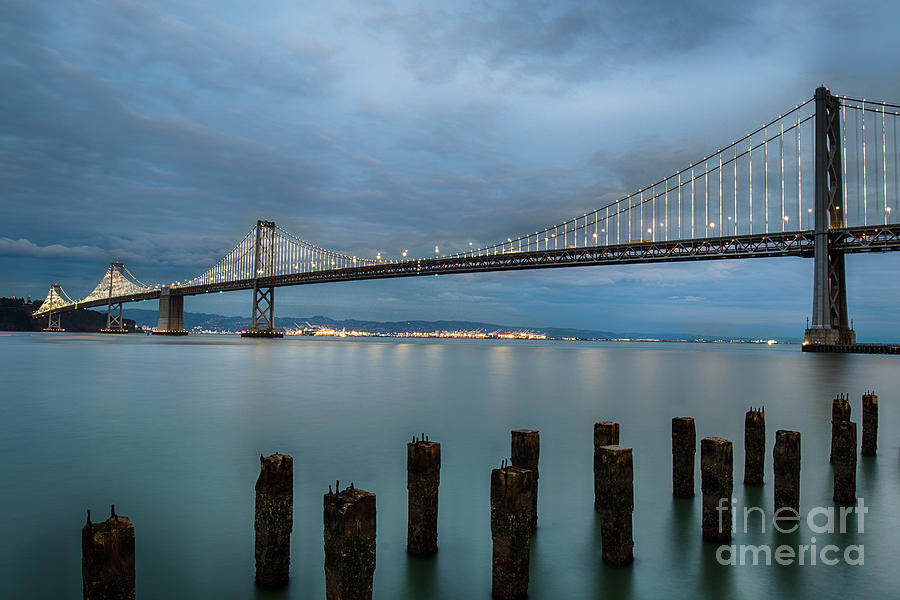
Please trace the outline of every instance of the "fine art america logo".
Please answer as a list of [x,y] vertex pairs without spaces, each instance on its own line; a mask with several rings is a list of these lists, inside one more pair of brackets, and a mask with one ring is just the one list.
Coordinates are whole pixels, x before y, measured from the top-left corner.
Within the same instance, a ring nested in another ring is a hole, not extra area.
[[[771,523],[775,531],[782,534],[792,534],[797,532],[803,522],[810,533],[808,543],[795,545],[745,544],[720,545],[716,552],[716,560],[723,566],[752,565],[809,565],[836,565],[841,562],[855,566],[864,564],[864,544],[839,546],[831,543],[823,545],[819,544],[815,535],[827,535],[853,533],[863,534],[865,515],[869,509],[861,497],[857,506],[823,506],[811,508],[803,521],[791,507],[782,507],[772,515]],[[743,533],[748,535],[767,534],[767,519],[764,509],[755,506],[743,507]],[[728,512],[727,499],[721,498],[717,507],[720,531],[724,529],[724,520]],[[731,532],[737,531],[737,509],[732,512]],[[732,498],[732,503],[736,503],[738,498]]]

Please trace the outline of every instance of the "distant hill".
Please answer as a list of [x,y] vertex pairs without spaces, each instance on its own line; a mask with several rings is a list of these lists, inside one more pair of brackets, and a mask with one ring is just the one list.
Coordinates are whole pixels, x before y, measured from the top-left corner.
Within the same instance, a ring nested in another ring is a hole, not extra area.
[[[502,325],[491,323],[447,320],[433,321],[419,321],[415,320],[386,322],[350,319],[339,320],[318,315],[309,317],[276,317],[276,328],[293,328],[309,326],[362,331],[374,333],[407,333],[460,330],[502,334],[526,331],[545,335],[550,338],[604,339],[644,339],[648,338],[668,340],[714,340],[716,337],[682,333],[651,334],[643,333],[615,332],[574,328],[564,328]],[[221,316],[216,314],[184,312],[184,324],[186,329],[198,328],[211,330],[240,331],[250,327],[250,317]],[[157,326],[157,311],[141,309],[128,309],[127,314],[145,328]]]
[[[32,313],[40,307],[42,301],[27,302],[22,298],[0,298],[0,331],[40,331],[48,325],[47,315],[39,318],[32,317]],[[79,332],[95,332],[106,327],[107,319],[105,312],[83,309],[65,313],[61,317],[61,325],[66,331]],[[122,319],[127,329],[135,329],[135,319],[126,318]]]

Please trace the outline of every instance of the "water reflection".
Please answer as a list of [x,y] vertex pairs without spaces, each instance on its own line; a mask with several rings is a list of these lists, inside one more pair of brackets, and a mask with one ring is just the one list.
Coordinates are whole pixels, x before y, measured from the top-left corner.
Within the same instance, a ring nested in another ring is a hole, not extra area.
[[[699,438],[715,434],[735,440],[735,494],[741,507],[755,504],[772,512],[771,446],[776,428],[803,432],[801,508],[831,505],[832,473],[828,461],[831,398],[850,392],[856,418],[862,391],[900,389],[896,357],[807,355],[794,348],[671,344],[520,343],[411,341],[244,340],[213,335],[183,339],[84,337],[74,349],[57,338],[13,336],[0,339],[5,390],[0,432],[3,483],[17,493],[0,495],[3,533],[19,542],[0,551],[0,579],[9,598],[65,598],[77,593],[80,577],[78,535],[85,507],[113,503],[136,522],[139,597],[303,598],[324,596],[321,495],[336,478],[378,493],[378,557],[375,598],[488,598],[490,593],[489,469],[509,454],[509,429],[528,426],[541,430],[540,528],[532,544],[531,597],[572,599],[689,597],[709,599],[802,596],[892,597],[896,589],[899,472],[895,445],[898,423],[883,407],[881,456],[858,463],[858,492],[871,507],[864,534],[837,534],[835,544],[866,543],[866,567],[722,567],[715,560],[717,545],[701,542],[699,478],[696,498],[680,501],[671,495],[671,416],[695,416]],[[295,514],[291,585],[275,594],[253,589],[252,507],[259,452],[290,452],[295,458]],[[591,423],[609,419],[621,422],[623,443],[635,448],[635,564],[621,569],[602,564],[599,522],[593,511]],[[443,445],[439,553],[428,560],[405,556],[406,515],[405,442],[423,430]],[[759,489],[740,485],[744,410],[765,403],[767,410],[767,484]],[[808,545],[810,531],[779,535],[770,530],[735,536],[736,543]]]

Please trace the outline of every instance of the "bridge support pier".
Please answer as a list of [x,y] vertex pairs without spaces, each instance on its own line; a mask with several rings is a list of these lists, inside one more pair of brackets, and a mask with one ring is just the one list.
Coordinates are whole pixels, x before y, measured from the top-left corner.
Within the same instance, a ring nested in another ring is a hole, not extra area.
[[61,312],[55,312],[51,310],[48,314],[48,323],[47,327],[42,330],[48,332],[63,332],[66,330],[61,327]]
[[818,345],[850,346],[856,344],[856,337],[848,319],[844,253],[833,246],[837,240],[831,230],[844,227],[842,187],[840,104],[838,98],[831,95],[828,89],[821,87],[815,91],[815,195],[814,218],[815,222],[814,255],[815,262],[812,324],[805,331],[803,346]]
[[108,305],[107,316],[107,324],[106,328],[100,330],[101,333],[119,334],[128,333],[128,330],[124,327],[122,302],[114,303],[110,302]]
[[258,282],[254,287],[253,295],[252,320],[250,329],[241,333],[241,337],[283,338],[284,333],[274,328],[274,288],[260,289]]
[[183,295],[172,294],[170,288],[166,287],[161,290],[159,302],[158,321],[157,328],[153,329],[152,335],[164,335],[177,336],[188,335],[188,332],[184,329],[183,314]]

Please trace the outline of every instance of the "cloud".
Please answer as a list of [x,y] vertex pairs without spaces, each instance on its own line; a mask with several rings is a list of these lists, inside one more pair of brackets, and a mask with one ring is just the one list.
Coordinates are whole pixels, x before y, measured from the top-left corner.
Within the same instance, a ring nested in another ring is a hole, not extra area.
[[420,81],[439,84],[453,80],[468,70],[478,73],[480,81],[507,91],[536,91],[553,94],[554,82],[566,83],[603,78],[614,72],[663,55],[682,54],[728,36],[729,31],[745,22],[744,13],[732,10],[718,2],[701,1],[677,4],[661,1],[634,3],[609,2],[549,4],[533,1],[474,6],[464,5],[430,10],[421,6],[377,7],[364,16],[365,25],[378,34],[396,38],[406,49],[406,66]]
[[[123,259],[143,281],[187,280],[216,262],[262,217],[318,245],[361,256],[431,255],[434,244],[449,253],[536,231],[604,205],[690,164],[807,96],[823,79],[840,92],[890,100],[900,98],[900,82],[881,75],[900,69],[900,55],[884,51],[898,8],[886,2],[866,12],[834,2],[735,4],[706,2],[598,3],[474,2],[434,5],[406,2],[281,2],[256,8],[200,2],[160,5],[124,0],[46,3],[6,0],[0,28],[0,177],[2,275],[14,287],[58,279],[89,289],[108,260]],[[802,315],[808,308],[807,269],[785,259],[777,269],[755,261],[644,265],[476,275],[411,284],[397,281],[279,291],[280,299],[317,297],[318,306],[365,318],[365,310],[400,319],[415,311],[492,321],[491,312],[557,325],[636,319],[628,312],[695,319],[705,306],[737,311],[764,292],[770,305]],[[361,307],[357,299],[370,290],[385,301]],[[878,302],[873,294],[864,298],[866,315],[875,314]],[[769,292],[785,287],[802,299],[795,302]],[[244,311],[247,301],[219,297]]]
[[100,260],[106,253],[100,248],[89,246],[81,246],[69,247],[59,244],[54,244],[46,246],[39,246],[24,238],[14,239],[0,236],[0,255],[9,256],[32,257],[54,259]]

